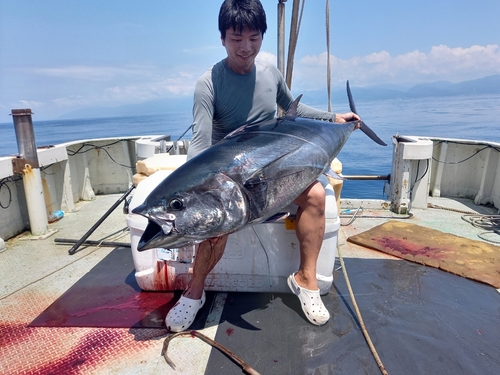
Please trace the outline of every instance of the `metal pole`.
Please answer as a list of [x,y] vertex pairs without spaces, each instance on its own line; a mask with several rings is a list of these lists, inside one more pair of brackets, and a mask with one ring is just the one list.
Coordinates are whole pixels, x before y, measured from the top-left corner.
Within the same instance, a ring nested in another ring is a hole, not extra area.
[[[278,68],[282,75],[285,76],[285,4],[286,0],[279,0],[278,7],[278,49],[277,58]],[[284,115],[284,111],[278,106],[278,117],[282,117]]]
[[327,54],[327,83],[328,105],[328,112],[332,112],[331,99],[331,74],[330,51],[330,13],[329,0],[326,0],[326,32]]
[[16,138],[20,157],[21,157],[25,160],[25,164],[29,164],[33,168],[39,168],[39,164],[38,160],[37,151],[34,134],[32,119],[31,115],[33,114],[30,109],[12,109],[11,114],[13,118]]
[[13,109],[11,112],[13,119],[18,147],[19,153],[19,158],[14,159],[16,165],[20,167],[18,172],[23,173],[23,182],[29,218],[30,230],[33,235],[45,235],[48,231],[48,222],[41,176],[32,122],[32,113],[30,109]]
[[286,0],[279,0],[278,9],[278,57],[277,55],[278,63],[278,68],[283,76],[285,73],[285,4]]
[[298,27],[298,19],[300,0],[294,0],[293,4],[292,13],[292,18],[291,22],[289,42],[288,53],[288,58],[286,66],[286,82],[289,89],[291,90],[294,60],[294,56],[297,43],[298,33],[297,31]]
[[[108,241],[90,240],[86,240],[81,243],[81,245],[87,245],[103,247],[131,247],[131,243],[120,242]],[[78,243],[80,240],[75,239],[59,238],[55,238],[54,241],[55,243],[72,244]]]
[[343,177],[347,180],[383,180],[390,181],[390,175],[344,175],[343,173],[342,177]]

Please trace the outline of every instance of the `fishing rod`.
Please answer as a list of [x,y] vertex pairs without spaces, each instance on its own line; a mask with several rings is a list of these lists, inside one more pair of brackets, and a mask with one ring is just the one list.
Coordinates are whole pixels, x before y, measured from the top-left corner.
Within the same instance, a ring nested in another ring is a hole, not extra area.
[[[119,204],[125,200],[126,198],[132,191],[136,187],[132,184],[129,188],[113,205],[83,236],[80,240],[76,241],[76,242],[69,251],[68,250],[69,255],[74,255],[77,251],[80,246],[86,242],[88,238],[116,208]],[[186,130],[178,139],[178,141],[184,137],[187,132],[192,128],[193,124],[191,124]],[[173,144],[165,153],[169,153],[174,146]]]
[[[176,142],[180,141],[184,136],[193,126],[193,124],[191,124],[182,135],[178,138]],[[173,143],[167,151],[166,149],[166,153],[169,153],[171,151],[174,146],[174,145]]]
[[88,238],[116,208],[132,191],[136,187],[132,184],[127,191],[117,200],[96,223],[83,235],[81,239],[76,242],[69,251],[68,250],[69,255],[74,255],[78,249]]

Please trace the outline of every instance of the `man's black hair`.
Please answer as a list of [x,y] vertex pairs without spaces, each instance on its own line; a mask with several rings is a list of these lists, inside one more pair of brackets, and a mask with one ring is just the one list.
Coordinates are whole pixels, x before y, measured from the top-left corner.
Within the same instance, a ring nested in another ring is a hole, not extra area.
[[227,30],[231,28],[241,33],[244,27],[253,30],[260,31],[263,36],[267,29],[266,16],[265,12],[261,3],[259,0],[225,0],[220,9],[218,25],[222,38],[225,39]]

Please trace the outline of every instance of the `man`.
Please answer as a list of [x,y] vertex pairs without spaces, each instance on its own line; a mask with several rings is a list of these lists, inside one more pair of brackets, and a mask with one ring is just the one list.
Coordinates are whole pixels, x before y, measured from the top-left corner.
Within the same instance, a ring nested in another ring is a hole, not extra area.
[[[286,111],[293,101],[292,95],[287,87],[281,74],[275,66],[255,60],[260,50],[264,34],[267,28],[265,12],[259,0],[225,0],[221,7],[219,14],[219,28],[222,44],[226,49],[227,57],[208,70],[198,81],[195,88],[193,111],[193,135],[188,154],[188,160],[217,142],[230,132],[245,124],[259,124],[274,118],[276,113],[276,104]],[[289,276],[288,284],[293,293],[298,296],[305,315],[310,322],[316,325],[323,325],[329,320],[330,316],[320,297],[316,276],[316,265],[325,230],[325,192],[322,185],[316,181],[307,188],[294,202],[299,207],[296,216],[296,232],[300,245],[300,264],[298,272]],[[166,326],[175,332],[187,330],[205,301],[204,282],[208,274],[222,257],[227,240],[227,236],[206,240],[198,245],[195,258],[192,281],[175,306],[171,309],[166,318]],[[344,122],[360,118],[353,113],[337,114],[320,111],[299,103],[298,116],[334,122]]]

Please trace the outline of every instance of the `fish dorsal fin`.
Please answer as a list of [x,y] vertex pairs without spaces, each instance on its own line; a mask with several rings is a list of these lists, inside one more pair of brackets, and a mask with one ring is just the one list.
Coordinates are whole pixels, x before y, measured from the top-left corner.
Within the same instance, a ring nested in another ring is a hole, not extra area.
[[302,96],[302,94],[298,96],[290,106],[285,115],[285,116],[289,117],[287,116],[297,117],[297,113],[298,105]]

